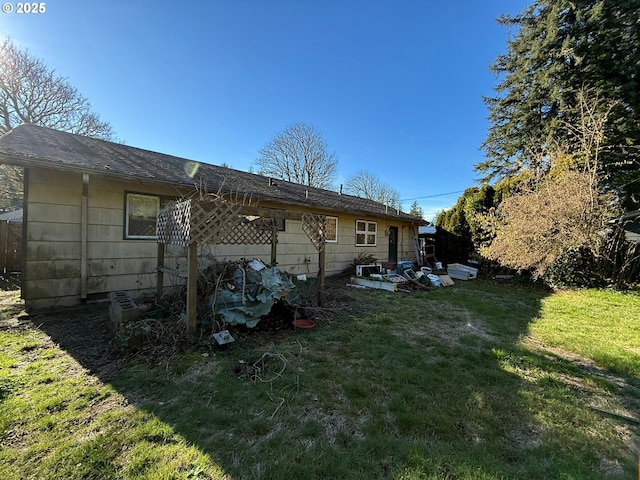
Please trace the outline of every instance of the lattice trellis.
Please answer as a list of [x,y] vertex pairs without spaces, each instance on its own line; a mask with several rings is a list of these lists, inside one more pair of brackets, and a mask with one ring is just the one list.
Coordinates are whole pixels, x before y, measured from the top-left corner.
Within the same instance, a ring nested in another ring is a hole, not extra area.
[[186,246],[193,242],[204,244],[271,244],[273,233],[273,219],[242,215],[243,204],[229,202],[220,197],[212,200],[201,201],[187,200],[175,203],[162,210],[158,217],[157,228],[158,242]]
[[190,233],[191,201],[185,200],[170,205],[161,210],[158,215],[156,229],[156,233],[159,243],[185,246],[189,246]]
[[325,249],[327,228],[326,221],[326,215],[303,213],[302,216],[302,228],[317,250],[322,251]]
[[[272,244],[272,264],[276,263],[277,230],[274,226],[274,219],[267,217],[272,212],[280,218],[278,213],[274,210],[265,209],[261,211],[249,208],[241,204],[226,201],[221,196],[207,201],[186,200],[170,205],[159,212],[156,231],[158,239],[158,268],[157,299],[161,298],[163,289],[164,259],[164,244],[173,244],[188,247],[187,306],[187,326],[190,337],[195,339],[197,308],[196,302],[197,290],[197,244]],[[322,306],[322,294],[324,287],[325,251],[327,224],[325,215],[292,212],[288,212],[283,218],[302,219],[302,229],[319,252],[318,269],[318,304]],[[265,216],[249,215],[248,212],[258,212]]]

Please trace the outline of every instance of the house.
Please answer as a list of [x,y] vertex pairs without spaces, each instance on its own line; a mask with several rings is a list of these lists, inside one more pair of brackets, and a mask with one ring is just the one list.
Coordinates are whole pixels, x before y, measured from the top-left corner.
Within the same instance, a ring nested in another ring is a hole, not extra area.
[[[339,274],[361,253],[371,254],[380,260],[393,262],[416,258],[415,242],[419,218],[370,200],[159,153],[24,123],[0,137],[0,163],[24,168],[22,296],[27,308],[35,309],[104,299],[113,291],[142,292],[156,290],[158,246],[156,223],[160,209],[181,199],[202,197],[213,194],[276,211],[326,215],[325,274]],[[294,275],[317,275],[316,250],[303,231],[301,222],[280,216],[276,248],[278,267]],[[259,258],[268,262],[273,254],[269,245],[215,244],[199,246],[198,259],[234,260],[242,258]],[[187,257],[184,247],[170,246],[163,261],[175,271],[184,269]],[[162,284],[166,287],[185,281],[178,275],[163,275]]]
[[624,229],[625,239],[629,242],[640,243],[640,210],[635,210],[627,213],[617,220],[624,223]]

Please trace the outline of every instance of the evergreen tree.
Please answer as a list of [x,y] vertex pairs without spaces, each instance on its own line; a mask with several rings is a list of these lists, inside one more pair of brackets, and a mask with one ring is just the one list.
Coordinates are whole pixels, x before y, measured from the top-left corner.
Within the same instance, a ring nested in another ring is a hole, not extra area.
[[423,218],[424,216],[424,212],[423,210],[416,201],[414,201],[411,206],[409,213],[409,214],[417,216]]
[[494,210],[513,187],[501,181],[496,187],[486,184],[479,187],[468,187],[458,199],[456,205],[439,213],[436,218],[436,225],[454,236],[456,240],[456,256],[464,261],[475,252],[490,242],[494,233],[487,226],[487,222],[483,219]]
[[517,16],[501,16],[498,21],[516,32],[508,43],[507,53],[498,57],[490,69],[500,78],[494,97],[484,99],[489,109],[490,128],[483,146],[487,160],[475,166],[486,180],[509,177],[525,170],[535,173],[547,170],[550,151],[560,146],[572,153],[571,132],[566,128],[580,117],[578,96],[585,88],[596,92],[606,104],[616,105],[609,115],[607,143],[602,150],[603,186],[617,192],[629,208],[638,208],[634,200],[640,200],[640,44],[640,0],[537,0]]

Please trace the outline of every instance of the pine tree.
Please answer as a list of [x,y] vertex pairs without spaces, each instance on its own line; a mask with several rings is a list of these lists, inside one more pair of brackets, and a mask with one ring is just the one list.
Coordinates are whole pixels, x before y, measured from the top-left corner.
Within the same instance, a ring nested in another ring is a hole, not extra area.
[[616,104],[609,116],[607,144],[603,150],[602,175],[605,187],[617,191],[628,208],[638,208],[633,199],[640,200],[640,46],[640,0],[537,0],[517,16],[501,16],[497,22],[517,32],[509,41],[507,53],[498,57],[490,69],[501,79],[495,88],[496,96],[484,99],[489,109],[490,126],[483,148],[488,159],[476,165],[484,180],[510,177],[526,170],[533,172],[546,169],[550,151],[559,146],[572,150],[570,130],[566,128],[580,117],[578,95],[586,89],[594,92],[607,104]]
[[417,201],[414,201],[411,206],[410,209],[409,214],[417,216],[422,218],[424,217],[424,213],[423,209],[419,205]]

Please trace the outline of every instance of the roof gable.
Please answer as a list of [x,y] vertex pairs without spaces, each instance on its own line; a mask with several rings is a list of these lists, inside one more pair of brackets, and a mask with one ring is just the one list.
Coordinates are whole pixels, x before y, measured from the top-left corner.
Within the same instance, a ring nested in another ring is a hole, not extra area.
[[380,216],[418,222],[419,218],[396,210],[374,201],[336,192],[269,178],[259,175],[151,151],[116,143],[73,134],[31,124],[22,124],[0,137],[0,162],[25,167],[42,167],[104,175],[133,180],[187,187],[201,187],[211,192],[248,194],[255,199],[314,207],[340,212],[348,212]]

